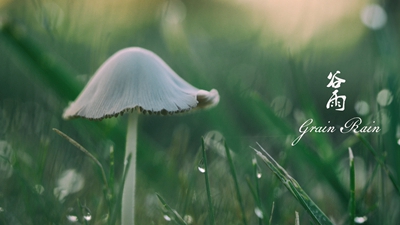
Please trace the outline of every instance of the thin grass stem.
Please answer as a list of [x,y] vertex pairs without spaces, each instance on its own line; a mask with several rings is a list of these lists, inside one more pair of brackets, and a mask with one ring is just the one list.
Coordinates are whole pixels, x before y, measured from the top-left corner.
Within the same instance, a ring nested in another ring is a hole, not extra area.
[[253,148],[253,149],[257,154],[264,162],[274,173],[281,181],[285,186],[293,195],[302,206],[306,209],[309,214],[318,224],[323,225],[331,225],[333,224],[326,215],[322,211],[311,199],[306,193],[300,186],[297,181],[288,174],[286,170],[282,167],[273,159],[271,155],[270,155],[257,143],[258,145],[265,154],[265,155],[259,151]]
[[210,224],[213,225],[215,224],[214,220],[214,216],[212,200],[211,195],[210,187],[208,174],[208,170],[207,159],[205,149],[204,139],[202,136],[202,151],[204,167],[204,171],[206,187],[208,201],[209,207],[209,214]]
[[269,225],[271,225],[272,224],[273,214],[275,206],[275,202],[273,202],[272,205],[270,217],[269,221]]
[[295,225],[300,225],[299,213],[296,211],[295,212]]
[[178,223],[180,225],[187,225],[187,224],[184,220],[175,210],[171,208],[161,196],[157,192],[156,195],[159,200],[162,204],[164,208],[168,211],[169,214],[173,216],[174,221]]
[[350,210],[349,208],[350,214],[350,225],[355,225],[355,214],[356,209],[355,192],[355,175],[354,160],[354,156],[352,151],[351,148],[348,148],[349,153],[350,171]]
[[232,177],[233,178],[237,196],[238,202],[239,203],[242,215],[242,218],[243,224],[247,225],[247,222],[244,209],[242,197],[240,191],[238,182],[235,168],[233,162],[230,152],[230,151],[225,141],[225,150],[228,161],[229,164]]
[[[253,172],[255,180],[255,193],[257,201],[256,200],[259,209],[261,210],[261,200],[260,195],[259,180],[261,176],[261,172],[259,171],[259,167],[256,158],[254,158],[253,161]],[[262,218],[259,217],[258,220],[258,224],[261,225],[263,225],[262,224],[264,217]]]
[[383,170],[389,178],[396,190],[398,195],[400,195],[400,187],[397,183],[395,178],[388,168],[382,157],[379,156],[373,147],[363,136],[358,133],[354,134],[356,135],[367,148],[367,149],[371,151],[375,158],[378,163],[379,163]]
[[100,169],[101,171],[103,180],[106,187],[108,189],[109,187],[103,166],[101,164],[92,154],[77,142],[64,133],[59,130],[55,128],[53,128],[53,132],[54,131],[59,135],[67,140],[81,151],[84,153],[94,161]]

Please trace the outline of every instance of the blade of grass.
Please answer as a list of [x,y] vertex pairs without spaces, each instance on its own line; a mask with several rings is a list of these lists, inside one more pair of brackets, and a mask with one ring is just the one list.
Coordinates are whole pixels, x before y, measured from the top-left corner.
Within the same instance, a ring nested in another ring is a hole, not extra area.
[[242,216],[243,224],[247,225],[247,222],[244,209],[242,197],[240,191],[236,173],[232,158],[230,154],[230,151],[225,141],[225,150],[229,165],[231,174],[234,181],[235,188],[237,196],[238,202],[239,203],[242,214]]
[[79,199],[78,197],[77,202],[78,204],[80,209],[82,210],[80,212],[83,219],[85,225],[88,225],[88,221],[89,220],[85,219],[86,212],[85,211],[89,210],[84,204],[83,206]]
[[112,200],[114,196],[113,194],[114,186],[114,175],[115,171],[114,158],[114,146],[111,146],[110,149],[110,160],[109,177],[109,187],[112,193],[111,194],[110,199]]
[[[259,180],[261,177],[261,171],[259,171],[260,169],[258,165],[257,160],[256,158],[253,158],[252,163],[253,167],[253,171],[255,183],[255,192],[257,200],[257,206],[261,211],[262,209],[261,202],[260,191],[259,184]],[[262,225],[262,222],[264,218],[265,221],[265,217],[262,218],[258,217],[259,225]]]
[[59,96],[63,96],[69,99],[74,99],[79,93],[83,86],[77,82],[72,75],[77,73],[59,58],[54,55],[49,54],[49,51],[44,50],[36,43],[35,43],[26,31],[24,27],[19,25],[15,22],[7,18],[0,18],[0,39],[8,43],[8,45],[13,47],[22,59],[23,59],[36,69],[39,71],[37,79],[38,78],[47,84],[54,87],[53,89]]
[[299,213],[296,211],[295,212],[295,225],[300,225]]
[[202,136],[202,152],[204,167],[204,172],[206,187],[208,201],[209,209],[209,214],[210,224],[213,225],[214,225],[214,216],[212,200],[211,196],[209,180],[208,173],[207,159],[205,149],[204,139]]
[[157,193],[156,194],[156,195],[159,200],[170,215],[173,215],[173,219],[177,224],[182,225],[187,225],[187,224],[177,212],[169,206],[163,198]]
[[354,160],[354,156],[352,151],[350,147],[348,149],[349,153],[350,171],[350,225],[354,225],[355,223],[355,213],[356,209],[355,194],[355,175]]
[[[112,209],[113,205],[115,205],[115,201],[114,182],[114,168],[115,170],[114,161],[114,146],[110,146],[110,159],[109,178],[109,189],[106,194],[107,202],[109,205],[109,209]],[[108,224],[111,225],[112,225],[110,218],[111,217],[110,214],[107,218],[108,220]],[[111,213],[110,210],[109,213]]]
[[271,214],[269,221],[269,225],[273,224],[272,223],[273,214],[275,205],[275,202],[272,203],[271,213],[270,216]]
[[398,185],[394,176],[391,172],[387,167],[386,163],[384,161],[381,156],[379,156],[377,152],[369,142],[363,136],[358,133],[355,133],[355,134],[367,148],[369,150],[370,150],[373,155],[384,171],[389,178],[396,190],[398,195],[400,195],[400,186]]
[[[298,135],[287,121],[275,115],[272,109],[263,101],[261,97],[255,94],[245,97],[239,96],[236,99],[241,106],[250,110],[246,110],[246,117],[256,119],[249,121],[253,126],[265,130],[264,127],[270,127],[275,130],[270,130],[267,132],[276,133],[285,138],[289,135],[297,136]],[[321,168],[315,172],[317,172],[319,177],[326,180],[331,185],[338,195],[343,207],[348,207],[348,192],[347,188],[343,186],[334,170],[332,170],[332,161],[322,157],[312,150],[313,146],[300,141],[297,145],[292,147],[290,153],[302,159],[307,163],[316,168]]]
[[85,154],[94,161],[99,168],[100,168],[103,180],[104,183],[107,189],[109,188],[107,180],[103,167],[99,161],[87,150],[77,142],[64,133],[59,130],[55,128],[53,128],[53,132],[54,131],[59,135],[67,140]]
[[257,205],[257,206],[261,203],[259,203],[260,201],[258,197],[257,196],[255,189],[251,184],[251,182],[248,176],[246,179],[247,184],[254,199]]
[[[261,200],[259,199],[255,189],[252,185],[250,180],[248,176],[246,179],[246,182],[248,186],[256,204],[256,206],[254,210],[255,213],[259,219],[259,224],[261,220],[261,224],[263,220],[266,220],[264,210],[263,212],[263,207],[261,205]],[[256,210],[259,209],[262,214],[262,218],[261,219],[259,215],[257,215]]]
[[306,193],[300,186],[295,179],[290,176],[264,149],[257,143],[260,148],[262,149],[266,156],[262,153],[254,148],[252,148],[257,154],[264,162],[274,173],[281,181],[285,186],[294,196],[316,222],[321,225],[334,225],[329,219],[315,203],[311,199]]

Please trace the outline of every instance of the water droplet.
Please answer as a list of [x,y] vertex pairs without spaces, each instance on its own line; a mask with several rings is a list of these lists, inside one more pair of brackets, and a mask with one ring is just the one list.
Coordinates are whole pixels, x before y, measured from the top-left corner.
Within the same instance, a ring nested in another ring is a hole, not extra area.
[[206,171],[204,161],[205,160],[201,159],[198,166],[198,169],[201,173],[205,173]]
[[398,139],[397,144],[400,145],[400,139]]
[[78,222],[78,217],[75,215],[67,215],[67,219],[71,222]]
[[38,184],[34,186],[34,190],[35,190],[37,194],[41,195],[44,191],[44,187],[41,185]]
[[256,172],[256,176],[259,180],[262,176],[262,174],[261,169],[257,164]]
[[256,207],[254,210],[254,211],[258,218],[263,219],[263,213],[260,208]]
[[206,169],[204,167],[200,167],[199,165],[198,169],[201,173],[205,173]]
[[0,213],[4,212],[4,210],[1,206],[0,209]]
[[169,215],[164,214],[164,216],[163,216],[166,221],[171,221],[171,217],[167,216]]
[[83,215],[84,213],[83,218],[84,220],[89,221],[92,219],[92,216],[89,208],[85,207],[83,207]]
[[193,221],[193,217],[189,215],[185,215],[183,218],[186,223],[188,224],[192,224],[194,220]]
[[365,216],[361,217],[355,217],[354,220],[355,223],[361,224],[367,221],[367,217]]
[[79,220],[77,215],[74,209],[75,208],[70,207],[69,209],[68,207],[68,213],[66,217],[69,220],[67,221],[74,222],[78,222]]

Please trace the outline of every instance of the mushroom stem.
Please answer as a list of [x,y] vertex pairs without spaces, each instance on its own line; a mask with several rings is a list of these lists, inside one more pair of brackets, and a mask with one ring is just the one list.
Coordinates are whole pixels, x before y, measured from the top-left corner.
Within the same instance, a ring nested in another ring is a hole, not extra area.
[[128,123],[125,156],[125,160],[127,160],[129,155],[131,155],[130,165],[126,173],[123,191],[122,200],[122,210],[121,208],[122,214],[121,216],[122,220],[122,225],[128,225],[134,224],[134,217],[135,195],[136,171],[136,160],[137,138],[137,131],[138,113],[134,112],[129,114]]

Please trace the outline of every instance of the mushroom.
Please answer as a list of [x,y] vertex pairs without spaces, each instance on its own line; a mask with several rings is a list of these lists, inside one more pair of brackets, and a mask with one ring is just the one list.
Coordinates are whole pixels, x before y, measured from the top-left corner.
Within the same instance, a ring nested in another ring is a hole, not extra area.
[[148,50],[137,47],[132,47],[120,50],[108,59],[97,71],[85,87],[76,100],[67,107],[63,114],[63,118],[67,119],[79,117],[95,120],[100,120],[111,117],[116,117],[124,113],[129,112],[125,156],[125,161],[131,154],[131,163],[126,175],[126,180],[124,185],[122,203],[122,225],[134,224],[135,181],[136,171],[136,158],[137,126],[138,116],[140,113],[147,114],[170,115],[192,111],[203,108],[209,108],[218,104],[219,100],[219,95],[217,90],[213,89],[210,91],[200,90],[189,84],[175,73],[159,56]]

